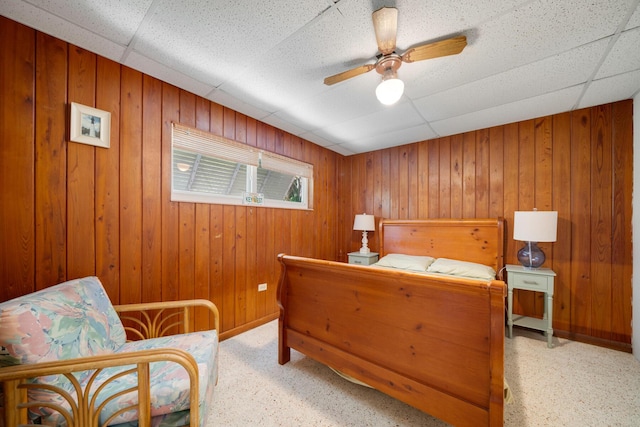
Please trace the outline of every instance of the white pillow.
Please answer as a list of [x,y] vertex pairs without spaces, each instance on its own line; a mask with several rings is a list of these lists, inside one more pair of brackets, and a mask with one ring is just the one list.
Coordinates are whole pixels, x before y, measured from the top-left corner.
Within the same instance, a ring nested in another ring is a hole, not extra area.
[[435,259],[428,256],[420,256],[400,254],[388,254],[379,260],[375,265],[385,267],[416,271],[425,272],[429,266]]
[[481,264],[444,258],[438,258],[428,267],[427,271],[429,272],[453,275],[489,280],[495,279],[496,272],[493,268]]

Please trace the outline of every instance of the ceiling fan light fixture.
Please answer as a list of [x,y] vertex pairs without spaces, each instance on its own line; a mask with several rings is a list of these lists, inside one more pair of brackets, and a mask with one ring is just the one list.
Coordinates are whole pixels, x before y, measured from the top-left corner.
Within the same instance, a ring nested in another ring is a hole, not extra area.
[[404,91],[404,85],[403,81],[397,78],[397,73],[392,70],[387,70],[382,77],[382,82],[376,87],[376,96],[380,103],[387,105],[393,105],[400,99]]

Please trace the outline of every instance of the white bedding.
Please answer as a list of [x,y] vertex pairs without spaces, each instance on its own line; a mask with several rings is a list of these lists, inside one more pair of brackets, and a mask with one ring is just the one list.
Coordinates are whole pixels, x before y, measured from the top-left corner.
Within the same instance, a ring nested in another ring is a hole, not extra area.
[[427,256],[420,256],[400,254],[388,254],[380,259],[377,263],[372,264],[373,267],[391,268],[439,276],[462,277],[485,280],[493,280],[496,276],[496,272],[492,267],[476,263],[445,258],[435,258]]

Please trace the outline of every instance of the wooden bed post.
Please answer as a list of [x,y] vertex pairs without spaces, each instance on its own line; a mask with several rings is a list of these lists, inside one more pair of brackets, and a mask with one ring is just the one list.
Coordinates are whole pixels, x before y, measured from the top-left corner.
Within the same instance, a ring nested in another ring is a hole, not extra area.
[[281,265],[281,272],[280,279],[277,290],[277,302],[280,310],[278,325],[279,330],[278,337],[278,363],[282,365],[290,361],[291,348],[287,346],[286,329],[287,320],[285,308],[287,304],[287,281],[286,266],[283,260],[285,254],[281,253],[277,258]]
[[504,342],[505,330],[504,317],[506,290],[505,282],[499,281],[493,281],[490,285],[491,337],[490,352],[490,369],[491,375],[489,411],[489,425],[494,427],[503,426],[504,422],[504,394],[505,390],[504,365]]

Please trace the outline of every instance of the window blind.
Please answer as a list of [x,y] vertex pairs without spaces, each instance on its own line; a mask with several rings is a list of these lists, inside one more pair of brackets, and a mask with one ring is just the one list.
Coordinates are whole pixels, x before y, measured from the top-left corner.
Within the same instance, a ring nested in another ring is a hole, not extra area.
[[313,175],[313,165],[274,153],[262,150],[256,147],[241,143],[207,132],[173,122],[172,131],[172,147],[213,157],[272,170],[279,172],[311,179]]

